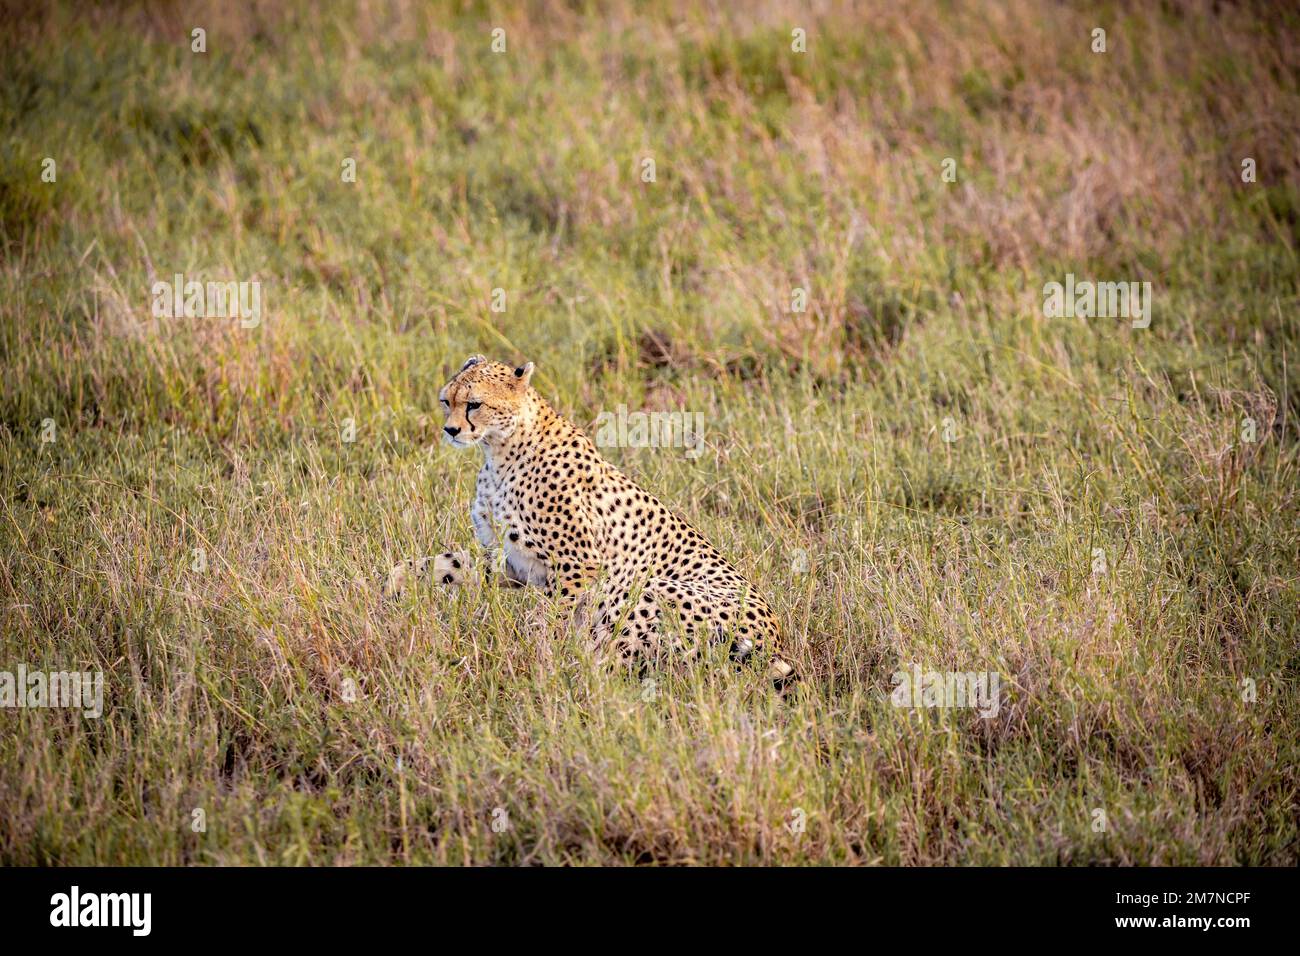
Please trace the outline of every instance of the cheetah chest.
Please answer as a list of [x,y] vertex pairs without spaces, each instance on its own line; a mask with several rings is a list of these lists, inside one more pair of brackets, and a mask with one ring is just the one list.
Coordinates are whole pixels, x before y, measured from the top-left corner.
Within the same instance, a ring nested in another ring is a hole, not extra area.
[[548,565],[545,558],[546,553],[517,504],[516,496],[486,468],[480,476],[476,499],[472,514],[477,538],[486,549],[500,548],[511,577],[528,584],[546,585],[548,577]]

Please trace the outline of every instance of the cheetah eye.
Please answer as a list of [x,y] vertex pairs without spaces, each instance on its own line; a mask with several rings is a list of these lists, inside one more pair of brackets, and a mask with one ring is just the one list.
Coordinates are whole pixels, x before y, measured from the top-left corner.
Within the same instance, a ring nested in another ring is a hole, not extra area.
[[472,411],[478,409],[483,404],[480,402],[467,402],[466,407],[467,411]]

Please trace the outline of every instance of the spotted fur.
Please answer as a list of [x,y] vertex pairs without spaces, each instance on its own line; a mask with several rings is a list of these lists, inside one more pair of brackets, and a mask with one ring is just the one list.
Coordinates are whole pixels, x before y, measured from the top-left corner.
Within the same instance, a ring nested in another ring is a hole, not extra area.
[[[494,565],[503,559],[506,577],[516,584],[543,586],[585,626],[598,652],[615,651],[625,662],[669,652],[691,657],[706,643],[729,641],[733,657],[744,658],[757,651],[771,652],[770,676],[782,689],[794,681],[794,668],[777,654],[780,630],[770,608],[746,579],[692,526],[604,459],[582,430],[555,412],[531,385],[532,362],[516,368],[475,355],[469,358],[438,395],[446,415],[444,438],[456,447],[478,446],[485,454],[471,511],[476,536]],[[389,592],[400,591],[412,571],[419,578],[432,568],[435,580],[451,587],[465,582],[471,562],[467,552],[450,552],[400,564],[390,573]]]

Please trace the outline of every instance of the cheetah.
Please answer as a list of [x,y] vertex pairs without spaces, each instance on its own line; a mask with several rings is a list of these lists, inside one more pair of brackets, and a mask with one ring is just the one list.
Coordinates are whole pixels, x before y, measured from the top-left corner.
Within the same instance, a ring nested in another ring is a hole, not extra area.
[[[585,634],[599,657],[614,652],[617,660],[630,663],[667,652],[692,657],[706,644],[730,639],[732,658],[741,660],[762,649],[770,653],[769,675],[782,693],[795,681],[795,668],[778,654],[779,630],[772,611],[747,580],[694,528],[606,460],[583,431],[555,411],[531,384],[533,362],[515,368],[474,354],[438,394],[445,413],[444,440],[456,448],[479,447],[484,456],[470,513],[476,537],[487,553],[488,567],[503,566],[506,584],[544,587]],[[399,562],[390,572],[386,593],[400,594],[409,579],[431,574],[438,583],[451,587],[465,583],[475,564],[467,550]]]

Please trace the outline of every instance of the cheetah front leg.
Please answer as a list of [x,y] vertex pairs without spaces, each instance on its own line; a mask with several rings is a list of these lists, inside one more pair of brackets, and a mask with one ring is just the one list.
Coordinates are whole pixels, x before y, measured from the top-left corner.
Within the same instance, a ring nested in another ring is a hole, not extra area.
[[545,589],[551,601],[535,606],[528,616],[527,624],[530,630],[547,627],[554,619],[578,634],[588,631],[595,598],[593,593],[601,574],[597,553],[589,535],[580,530],[575,536],[553,552],[543,556],[545,560],[532,559],[522,569],[512,569],[508,561],[508,570],[518,570],[526,584],[538,584]]
[[476,497],[471,505],[470,514],[476,538],[486,553],[486,566],[493,581],[499,586],[514,588],[536,583],[508,561],[491,507],[491,499],[495,481],[486,470],[479,475]]

